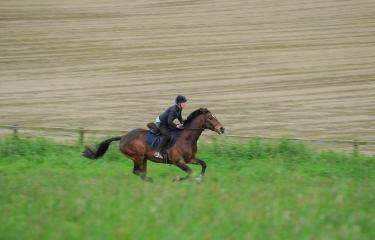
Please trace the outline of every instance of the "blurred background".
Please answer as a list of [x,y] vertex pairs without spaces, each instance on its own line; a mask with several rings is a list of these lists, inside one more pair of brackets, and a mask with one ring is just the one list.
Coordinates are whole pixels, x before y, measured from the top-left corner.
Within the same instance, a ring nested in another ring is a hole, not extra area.
[[0,17],[0,126],[16,125],[26,127],[84,129],[111,131],[128,131],[134,128],[142,128],[173,103],[177,94],[184,94],[190,99],[183,113],[184,119],[197,108],[206,107],[214,113],[227,129],[226,135],[246,137],[282,137],[312,139],[327,141],[374,141],[375,91],[375,2],[371,0],[326,1],[226,0],[203,1],[157,0],[127,1],[113,0],[102,1],[96,0],[68,1],[4,0],[0,3],[1,10]]

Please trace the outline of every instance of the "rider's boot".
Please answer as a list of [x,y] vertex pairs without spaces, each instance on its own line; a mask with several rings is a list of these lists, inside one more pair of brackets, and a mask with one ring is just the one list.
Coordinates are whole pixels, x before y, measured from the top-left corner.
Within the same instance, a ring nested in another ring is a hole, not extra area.
[[163,157],[161,153],[157,151],[154,153],[154,157],[158,158],[163,159]]

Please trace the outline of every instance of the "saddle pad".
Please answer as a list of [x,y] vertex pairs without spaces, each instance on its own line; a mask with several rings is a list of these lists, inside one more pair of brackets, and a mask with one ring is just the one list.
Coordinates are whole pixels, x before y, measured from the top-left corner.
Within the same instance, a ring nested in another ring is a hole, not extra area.
[[[148,133],[146,137],[146,143],[151,146],[156,148],[160,140],[160,136],[155,135],[154,133],[148,132]],[[174,145],[176,141],[177,137],[175,132],[173,132],[172,131],[173,137],[171,142],[170,140],[165,149],[168,149]]]

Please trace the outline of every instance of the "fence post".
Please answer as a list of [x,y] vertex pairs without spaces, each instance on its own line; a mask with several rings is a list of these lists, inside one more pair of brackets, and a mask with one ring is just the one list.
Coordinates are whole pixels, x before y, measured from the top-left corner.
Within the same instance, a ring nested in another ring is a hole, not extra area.
[[16,125],[14,125],[9,128],[13,130],[13,136],[16,138],[18,138],[18,126]]
[[84,142],[84,135],[85,131],[84,128],[80,127],[82,128],[79,128],[79,143],[83,144]]
[[353,151],[354,156],[358,156],[358,144],[357,140],[354,140],[353,143],[354,151],[353,149],[354,153]]

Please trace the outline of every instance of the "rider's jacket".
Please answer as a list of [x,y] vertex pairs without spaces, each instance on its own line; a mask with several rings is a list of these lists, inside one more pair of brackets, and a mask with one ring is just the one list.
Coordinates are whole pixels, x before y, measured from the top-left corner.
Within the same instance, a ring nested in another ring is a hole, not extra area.
[[159,116],[160,122],[161,124],[165,124],[171,129],[175,129],[177,125],[173,122],[176,119],[178,119],[181,124],[183,123],[182,114],[182,108],[179,108],[177,104],[170,106],[165,112],[160,115]]

